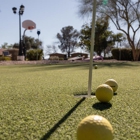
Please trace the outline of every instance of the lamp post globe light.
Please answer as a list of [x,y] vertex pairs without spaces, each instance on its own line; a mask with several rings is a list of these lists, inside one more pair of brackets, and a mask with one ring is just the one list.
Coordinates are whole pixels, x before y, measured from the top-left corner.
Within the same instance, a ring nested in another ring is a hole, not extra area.
[[[23,51],[21,39],[21,15],[23,15],[24,11],[24,7],[25,9],[24,5],[21,5],[18,12],[19,16],[19,51],[17,59],[20,60],[24,60]],[[14,14],[18,13],[17,12],[17,8],[15,7],[12,8]]]
[[37,32],[38,38],[41,32],[40,30],[37,30]]

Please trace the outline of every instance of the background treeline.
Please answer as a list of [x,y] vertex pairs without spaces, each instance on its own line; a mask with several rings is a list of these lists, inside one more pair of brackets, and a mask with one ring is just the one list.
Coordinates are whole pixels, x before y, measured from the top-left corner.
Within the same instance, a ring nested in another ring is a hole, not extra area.
[[[128,48],[113,48],[111,52],[112,54],[113,59],[120,60],[134,61],[133,60],[133,58],[132,49]],[[140,61],[140,56],[139,59]]]

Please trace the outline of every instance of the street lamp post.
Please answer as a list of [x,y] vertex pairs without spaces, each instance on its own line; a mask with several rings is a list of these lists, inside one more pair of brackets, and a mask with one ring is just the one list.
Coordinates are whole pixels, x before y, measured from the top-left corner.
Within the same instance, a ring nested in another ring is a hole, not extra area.
[[25,29],[23,33],[22,39],[23,41],[23,45],[22,50],[23,48],[24,59],[26,62],[26,48],[25,37],[25,33],[27,29]]
[[[24,7],[25,9],[24,5],[21,5],[18,13],[19,14],[19,54],[17,55],[22,56],[23,56],[23,50],[21,40],[21,15],[23,15],[24,11]],[[15,7],[12,8],[14,14],[16,14],[17,12],[17,8]]]
[[[41,32],[40,30],[37,30],[38,40],[39,43],[39,36]],[[38,44],[37,46],[37,61],[38,59]]]

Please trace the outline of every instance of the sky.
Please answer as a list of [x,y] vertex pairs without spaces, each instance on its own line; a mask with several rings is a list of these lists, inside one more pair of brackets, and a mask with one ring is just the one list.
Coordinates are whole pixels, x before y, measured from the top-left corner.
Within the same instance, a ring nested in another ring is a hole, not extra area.
[[[18,14],[14,14],[12,10],[13,6],[17,8],[17,12],[19,11],[20,5],[24,5],[25,7],[24,13],[21,17],[21,23],[25,20],[31,20],[35,22],[36,24],[36,29],[32,30],[32,32],[28,30],[26,31],[26,35],[31,37],[38,38],[37,31],[38,30],[40,30],[41,34],[40,33],[39,38],[43,43],[44,48],[48,45],[53,45],[54,42],[58,41],[55,34],[60,33],[61,28],[68,26],[72,26],[79,31],[80,31],[82,25],[86,23],[90,19],[86,18],[82,19],[78,14],[78,4],[77,0],[0,0],[0,46],[6,42],[10,45],[11,44],[18,43],[19,41],[19,18]],[[20,34],[23,35],[24,29],[23,27]]]
[[[17,12],[19,11],[20,5],[24,5],[25,7],[24,13],[21,17],[21,23],[26,20],[31,20],[36,23],[36,29],[32,30],[32,32],[28,30],[26,31],[25,35],[28,36],[33,37],[37,39],[38,38],[37,31],[40,30],[39,40],[43,41],[44,55],[46,51],[46,46],[51,45],[52,45],[59,40],[56,37],[57,33],[61,33],[61,29],[64,27],[68,26],[72,26],[79,31],[84,23],[90,23],[91,19],[91,17],[85,17],[83,18],[79,16],[78,11],[79,9],[78,4],[79,6],[78,0],[0,0],[0,46],[5,43],[8,43],[8,45],[16,43],[19,43],[19,15],[13,13],[12,8],[15,7],[17,8]],[[116,32],[115,26],[111,25],[111,29]],[[21,36],[22,36],[25,29],[21,27]],[[82,51],[79,49],[75,51]],[[60,52],[60,49],[56,51]]]

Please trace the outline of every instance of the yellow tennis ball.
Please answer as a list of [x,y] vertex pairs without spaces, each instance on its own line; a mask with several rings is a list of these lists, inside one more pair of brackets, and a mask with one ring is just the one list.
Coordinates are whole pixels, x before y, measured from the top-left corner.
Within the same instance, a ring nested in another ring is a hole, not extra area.
[[109,79],[104,83],[110,86],[113,90],[113,92],[116,92],[118,88],[118,86],[117,82],[113,79]]
[[108,102],[112,99],[113,95],[113,91],[111,87],[110,86],[106,84],[101,84],[103,85],[98,86],[95,93],[97,99],[101,102]]
[[99,67],[96,65],[93,67],[96,69]]
[[113,129],[109,121],[105,118],[101,116],[97,115],[92,115],[88,116],[81,121],[78,126],[77,131],[77,140],[113,140]]

